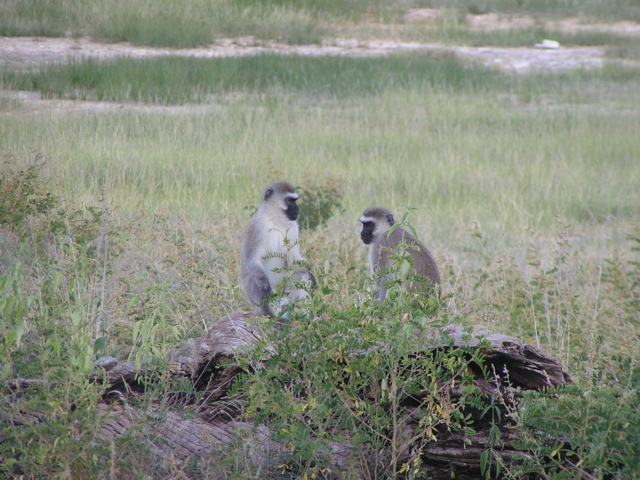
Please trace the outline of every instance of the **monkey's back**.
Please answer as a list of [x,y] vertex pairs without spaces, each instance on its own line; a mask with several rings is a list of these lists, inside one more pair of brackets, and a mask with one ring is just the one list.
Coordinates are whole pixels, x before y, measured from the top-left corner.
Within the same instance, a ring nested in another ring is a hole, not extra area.
[[427,248],[420,242],[407,230],[401,227],[397,227],[388,237],[385,235],[381,243],[381,250],[385,249],[389,249],[391,245],[395,245],[396,247],[404,242],[407,246],[406,251],[412,256],[412,266],[417,275],[428,278],[433,285],[441,285],[441,279],[438,267],[433,257]]

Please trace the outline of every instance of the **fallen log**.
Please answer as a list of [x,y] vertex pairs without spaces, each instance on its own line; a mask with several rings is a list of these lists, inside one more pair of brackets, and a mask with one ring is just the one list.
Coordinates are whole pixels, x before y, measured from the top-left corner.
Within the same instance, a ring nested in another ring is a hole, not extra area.
[[[255,425],[242,419],[242,398],[228,397],[233,380],[243,371],[230,360],[237,354],[255,346],[262,337],[254,322],[256,315],[237,311],[220,319],[201,337],[190,341],[168,357],[173,377],[188,380],[200,397],[185,395],[172,399],[188,409],[188,414],[155,405],[144,411],[132,407],[127,400],[131,395],[142,395],[146,384],[153,381],[153,371],[147,367],[139,368],[132,362],[119,363],[110,357],[97,362],[103,373],[94,375],[94,380],[105,384],[105,404],[101,410],[109,413],[98,437],[110,442],[128,432],[135,426],[146,425],[149,450],[160,457],[170,456],[180,459],[205,456],[215,451],[223,451],[240,440],[248,458],[264,472],[275,471],[285,460],[289,448],[271,439],[271,433],[265,425]],[[518,392],[569,384],[571,380],[558,361],[514,337],[501,334],[485,334],[481,330],[452,325],[439,329],[420,332],[424,347],[421,354],[429,354],[439,350],[462,348],[476,349],[482,353],[485,365],[469,364],[476,376],[476,384],[488,399],[499,387],[517,396]],[[428,467],[430,478],[478,478],[481,471],[481,456],[489,444],[489,424],[481,425],[474,436],[442,431],[437,440],[416,446],[411,443],[417,423],[410,420],[412,413],[408,406],[401,438],[405,438],[404,446],[397,453],[396,465],[410,459],[419,448],[422,462]],[[359,479],[385,475],[391,467],[389,452],[373,451],[366,445],[355,446],[348,441],[328,442],[328,449],[320,455],[328,467],[324,471],[325,478],[339,478],[340,474],[356,468]],[[497,452],[503,462],[521,462],[529,456],[529,452],[518,449],[512,435],[506,429],[501,436]],[[487,378],[486,369],[496,374]],[[456,391],[451,393],[455,401]]]
[[[500,372],[507,367],[513,386],[528,390],[538,390],[545,387],[564,385],[571,383],[570,375],[562,369],[562,365],[555,359],[546,355],[538,349],[523,342],[515,337],[502,334],[489,334],[478,328],[470,330],[458,325],[450,325],[434,333],[430,332],[424,336],[424,351],[463,346],[479,348],[490,365]],[[200,385],[205,378],[221,361],[257,344],[261,337],[256,327],[251,323],[251,319],[259,318],[256,314],[244,312],[236,312],[221,318],[203,336],[189,341],[182,347],[168,356],[176,375],[188,376]],[[135,384],[141,374],[152,373],[147,369],[137,369],[134,362],[118,363],[113,357],[104,357],[95,364],[106,372],[106,384],[113,389],[125,383]]]

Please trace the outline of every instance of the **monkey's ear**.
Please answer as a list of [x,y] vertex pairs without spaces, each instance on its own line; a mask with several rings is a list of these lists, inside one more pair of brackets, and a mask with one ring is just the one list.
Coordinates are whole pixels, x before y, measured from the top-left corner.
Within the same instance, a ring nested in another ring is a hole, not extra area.
[[273,195],[274,191],[274,189],[272,188],[267,188],[264,193],[264,197],[263,200],[267,200]]
[[387,219],[390,226],[393,226],[395,224],[395,220],[392,213],[391,215],[391,213],[387,215]]

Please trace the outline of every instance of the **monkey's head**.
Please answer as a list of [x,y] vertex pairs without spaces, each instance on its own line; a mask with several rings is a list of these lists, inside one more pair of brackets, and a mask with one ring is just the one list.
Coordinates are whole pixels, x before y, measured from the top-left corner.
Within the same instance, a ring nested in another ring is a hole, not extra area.
[[278,181],[268,186],[265,190],[263,196],[263,203],[268,203],[282,209],[289,220],[293,221],[297,220],[299,213],[299,208],[296,202],[299,197],[292,184],[286,181]]
[[391,226],[395,224],[395,220],[390,210],[380,207],[370,207],[365,210],[359,220],[362,225],[361,238],[364,243],[368,245],[372,243],[375,238],[387,232]]

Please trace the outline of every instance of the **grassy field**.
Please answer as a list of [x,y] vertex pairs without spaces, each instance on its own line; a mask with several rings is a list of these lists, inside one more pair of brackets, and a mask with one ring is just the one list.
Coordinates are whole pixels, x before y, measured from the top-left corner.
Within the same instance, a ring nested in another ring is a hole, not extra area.
[[[122,361],[157,359],[229,312],[249,308],[237,285],[239,233],[259,202],[262,189],[274,179],[289,179],[302,191],[302,215],[311,215],[310,204],[323,202],[321,226],[302,231],[303,250],[321,284],[315,298],[328,313],[349,310],[371,296],[372,289],[357,220],[366,206],[383,205],[401,215],[410,204],[409,220],[440,265],[447,299],[441,321],[477,325],[518,337],[561,359],[576,385],[525,397],[520,423],[572,440],[581,465],[603,479],[640,477],[640,341],[640,71],[611,65],[600,70],[514,77],[458,63],[455,59],[421,54],[373,59],[262,56],[213,60],[174,58],[79,62],[31,72],[2,72],[2,87],[41,91],[51,101],[37,104],[0,94],[0,316],[3,396],[0,412],[2,420],[0,472],[33,478],[208,478],[245,478],[256,474],[248,469],[216,471],[214,463],[165,465],[130,453],[126,446],[141,440],[133,435],[117,445],[92,445],[101,421],[97,408],[101,388],[84,380],[97,356],[112,355]],[[134,6],[150,16],[149,33],[163,30],[154,4],[117,2],[98,15],[91,3],[54,1],[45,9],[28,9],[24,2],[3,2],[0,32],[46,34],[116,24],[113,19]],[[331,2],[267,3],[227,2],[214,15],[232,15],[243,34],[257,14],[297,19],[305,14],[314,26],[339,17],[342,27],[374,14],[386,22],[399,17],[386,3],[349,2],[339,7]],[[528,2],[530,14],[550,15],[603,12],[603,3],[593,1],[577,9],[554,10],[548,2]],[[193,2],[187,10],[166,2],[166,13],[179,9],[186,26],[192,17],[202,19],[208,3]],[[44,379],[46,385],[30,392],[5,386],[16,377]],[[444,5],[467,11],[484,10],[482,2]],[[619,18],[638,8],[633,2],[619,2]],[[176,45],[201,43],[185,34],[176,32]],[[497,11],[513,8],[513,2],[495,2]],[[526,472],[514,468],[510,478],[523,478]],[[548,478],[561,478],[563,471],[547,471]],[[104,38],[133,40],[110,32]],[[533,455],[549,455],[533,445]]]
[[[510,0],[484,1],[472,0],[410,1],[350,0],[297,1],[287,0],[258,1],[254,0],[191,0],[186,5],[170,0],[140,0],[133,2],[110,0],[98,4],[85,0],[5,0],[0,6],[0,36],[88,36],[110,42],[126,41],[141,45],[179,47],[206,45],[220,37],[252,36],[261,40],[276,40],[289,43],[308,44],[340,36],[367,38],[394,35],[410,40],[497,44],[514,46],[532,44],[531,40],[540,41],[538,35],[556,35],[565,45],[580,42],[599,44],[624,41],[617,36],[598,33],[566,35],[554,28],[545,32],[541,22],[572,16],[587,22],[639,21],[640,14],[637,0],[617,0],[614,8],[607,0],[567,1],[540,0],[521,2]],[[508,15],[529,15],[539,24],[523,29],[476,34],[468,31],[466,15],[500,13]],[[416,26],[406,19],[407,11],[417,8],[444,8],[446,14],[437,20]]]

